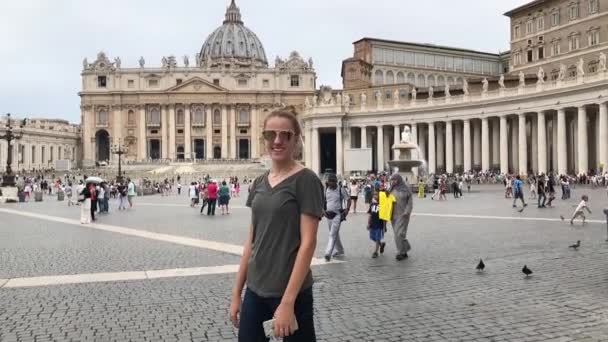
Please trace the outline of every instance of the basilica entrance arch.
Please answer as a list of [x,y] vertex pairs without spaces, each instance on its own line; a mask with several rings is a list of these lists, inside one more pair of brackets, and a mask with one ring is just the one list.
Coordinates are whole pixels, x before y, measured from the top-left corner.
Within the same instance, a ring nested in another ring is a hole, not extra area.
[[110,153],[110,144],[109,133],[105,130],[102,129],[97,132],[95,136],[95,140],[97,148],[96,155],[96,161],[109,161]]

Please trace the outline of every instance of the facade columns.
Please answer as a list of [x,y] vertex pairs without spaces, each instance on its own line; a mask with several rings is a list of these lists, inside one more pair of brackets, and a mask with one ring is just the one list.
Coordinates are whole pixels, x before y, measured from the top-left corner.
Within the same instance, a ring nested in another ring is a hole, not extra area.
[[185,104],[184,117],[184,147],[185,159],[192,159],[192,150],[191,127],[191,121],[190,104]]
[[471,132],[470,127],[471,123],[470,119],[463,119],[463,132],[464,140],[463,145],[464,153],[464,163],[463,167],[464,167],[463,171],[468,172],[472,170],[471,155]]
[[446,121],[446,133],[445,137],[446,143],[446,171],[449,175],[454,172],[454,164],[453,159],[454,161],[453,134],[453,121]]
[[481,121],[481,163],[482,171],[486,171],[490,169],[490,154],[489,125],[487,117],[483,117]]
[[[416,123],[412,123],[410,126],[410,130],[412,139],[413,142],[417,143],[418,141],[418,134],[417,125]],[[418,151],[411,150],[411,153],[410,158],[415,159],[421,158],[418,155]],[[400,140],[400,135],[398,140],[399,142]]]
[[[92,161],[93,159],[92,155],[93,149],[93,144],[91,144],[91,138],[92,138],[91,134],[93,131],[90,121],[95,120],[94,111],[85,109],[87,108],[83,106],[81,108],[81,116],[83,135],[83,142],[84,152],[83,159]],[[1,150],[4,151],[4,149]]]
[[588,166],[588,145],[587,114],[585,105],[578,107],[578,149],[577,153],[578,157],[578,174],[587,173],[589,169]]
[[[399,125],[395,125],[393,128],[394,134],[394,144],[396,144],[400,143],[400,127]],[[398,150],[394,150],[394,159],[396,160],[400,159],[400,151]]]
[[538,173],[538,162],[539,158],[538,153],[538,116],[531,118],[531,129],[530,133],[531,137],[531,150],[530,148],[531,153],[529,157],[530,158],[531,169],[529,170],[534,173]]
[[377,127],[377,170],[379,171],[383,171],[384,169],[384,138],[383,125],[382,127],[381,125]]
[[228,109],[226,105],[222,105],[221,112],[221,139],[222,143],[221,150],[221,158],[224,159],[228,158],[228,112],[227,114]]
[[481,130],[480,123],[476,120],[472,122],[473,126],[473,165],[476,166],[480,166],[481,164]]
[[171,160],[176,159],[176,135],[175,122],[176,124],[175,117],[175,106],[173,103],[169,108],[169,123],[168,127],[169,133],[169,157]]
[[344,171],[343,166],[343,140],[342,127],[341,125],[336,127],[336,174],[339,175],[343,175]]
[[527,148],[526,125],[526,118],[525,113],[518,114],[518,147],[519,153],[518,151],[519,163],[519,174],[523,176],[527,175],[528,171],[527,164]]
[[500,125],[499,120],[493,120],[492,127],[492,164],[495,166],[500,164]]
[[205,113],[206,124],[205,125],[206,131],[205,148],[206,148],[205,155],[207,161],[213,159],[213,127],[212,106],[208,105],[204,107]]
[[445,131],[443,126],[440,122],[435,126],[436,148],[436,168],[440,168],[440,170],[445,170],[445,142],[444,135]]
[[[144,104],[139,107],[139,122],[138,129],[139,127],[138,148],[139,149],[138,156],[139,160],[145,161],[147,158],[147,148],[146,125],[146,109]],[[84,143],[85,149],[90,143],[90,139]]]
[[454,137],[454,156],[455,161],[454,164],[460,166],[464,165],[463,164],[463,141],[462,128],[460,124],[456,125],[454,123],[453,127]]
[[428,169],[429,174],[434,174],[436,171],[435,145],[435,129],[434,122],[430,122],[428,125],[428,138],[429,142],[428,147],[428,165],[429,171]]
[[542,111],[538,113],[537,120],[537,144],[538,166],[538,172],[545,174],[547,173],[547,148],[546,144],[547,140],[546,135],[546,129],[545,112]]
[[508,126],[507,117],[502,115],[499,120],[500,120],[500,168],[502,174],[506,174],[509,172],[508,153],[508,129],[507,124]]
[[[259,139],[260,133],[258,132],[259,128],[258,117],[258,109],[254,104],[251,107],[251,114],[250,112],[251,118],[251,159],[255,159],[259,158]],[[307,164],[308,167],[311,164]],[[304,153],[306,154],[308,150]]]
[[312,120],[310,120],[305,123],[304,150],[305,164],[308,168],[312,169]]
[[608,166],[608,108],[606,103],[599,103],[599,135],[599,163],[603,165],[604,171]]
[[320,161],[319,148],[319,130],[317,127],[313,127],[312,132],[312,169],[315,173],[319,174]]
[[161,158],[163,159],[167,159],[168,157],[168,140],[167,136],[168,130],[167,114],[168,106],[166,105],[161,105]]
[[229,155],[231,159],[236,159],[236,106],[232,105],[230,109],[230,147]]
[[368,148],[367,139],[367,133],[366,126],[362,126],[361,129],[361,148]]
[[566,112],[564,108],[560,108],[557,112],[557,150],[557,154],[558,174],[567,174],[567,160],[566,121]]

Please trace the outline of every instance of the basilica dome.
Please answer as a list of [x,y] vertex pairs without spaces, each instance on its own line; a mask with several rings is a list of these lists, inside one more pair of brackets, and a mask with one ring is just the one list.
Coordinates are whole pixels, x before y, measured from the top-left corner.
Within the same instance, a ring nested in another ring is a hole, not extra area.
[[233,62],[243,65],[250,65],[267,67],[268,64],[263,46],[256,34],[244,25],[241,16],[240,10],[236,5],[234,0],[232,0],[230,5],[227,9],[223,24],[207,37],[198,56],[200,61],[200,65],[210,67],[216,65]]

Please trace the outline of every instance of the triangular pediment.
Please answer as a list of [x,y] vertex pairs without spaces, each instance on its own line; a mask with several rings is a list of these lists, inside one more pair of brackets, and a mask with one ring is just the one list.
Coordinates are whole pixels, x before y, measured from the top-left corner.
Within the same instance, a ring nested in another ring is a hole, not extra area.
[[168,92],[179,93],[211,93],[224,92],[228,91],[227,89],[209,82],[199,77],[194,77],[187,80],[180,84],[167,89]]

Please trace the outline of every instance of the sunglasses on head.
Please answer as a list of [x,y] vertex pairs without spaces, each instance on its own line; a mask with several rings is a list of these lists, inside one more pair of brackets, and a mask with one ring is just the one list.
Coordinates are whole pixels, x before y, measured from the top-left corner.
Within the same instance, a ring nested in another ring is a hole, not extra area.
[[276,140],[277,134],[281,141],[291,141],[291,140],[295,134],[293,131],[271,130],[266,130],[262,132],[262,134],[265,140],[269,142],[272,142]]

